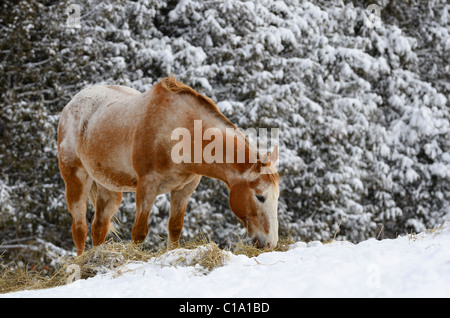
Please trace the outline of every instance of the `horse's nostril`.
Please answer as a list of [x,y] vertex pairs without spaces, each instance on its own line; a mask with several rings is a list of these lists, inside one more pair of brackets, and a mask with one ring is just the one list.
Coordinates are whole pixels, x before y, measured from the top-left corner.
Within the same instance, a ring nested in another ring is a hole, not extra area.
[[263,245],[262,245],[260,240],[256,238],[253,238],[252,241],[253,246],[257,247],[255,248],[261,248],[265,246]]

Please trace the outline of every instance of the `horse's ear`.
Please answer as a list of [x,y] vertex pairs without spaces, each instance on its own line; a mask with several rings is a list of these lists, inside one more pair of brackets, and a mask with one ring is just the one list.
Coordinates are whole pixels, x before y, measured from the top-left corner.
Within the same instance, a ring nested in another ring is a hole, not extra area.
[[278,145],[276,145],[273,150],[270,156],[270,158],[269,158],[272,163],[275,164],[278,159]]
[[262,169],[262,168],[264,165],[261,160],[258,159],[256,163],[254,163],[251,169],[249,176],[250,179],[253,180],[259,177],[261,173]]
[[263,168],[268,166],[270,163],[275,164],[278,159],[278,146],[277,144],[272,152],[272,153],[267,152],[262,158],[263,159],[258,159],[256,163],[252,166],[250,174],[250,179],[256,179],[262,172]]
[[270,158],[270,154],[268,151],[261,160],[261,164],[264,166],[267,166],[269,164],[271,159]]

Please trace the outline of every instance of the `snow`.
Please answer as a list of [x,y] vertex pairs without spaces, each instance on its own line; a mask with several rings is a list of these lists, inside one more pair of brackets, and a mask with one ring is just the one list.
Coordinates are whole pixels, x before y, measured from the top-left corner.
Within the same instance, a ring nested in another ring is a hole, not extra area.
[[14,214],[15,209],[11,203],[10,194],[12,190],[12,187],[8,186],[4,181],[0,179],[0,209],[4,209],[5,212],[11,215],[15,215]]
[[[228,259],[223,267],[216,268],[209,272],[200,266],[189,266],[190,260],[195,257],[202,247],[192,250],[179,249],[165,254],[146,263],[131,263],[118,270],[83,280],[78,280],[65,286],[45,290],[27,291],[0,295],[0,297],[82,297],[86,298],[97,297],[242,297],[378,297],[450,297],[450,222],[447,221],[444,225],[432,230],[391,239],[378,240],[371,239],[355,244],[345,241],[335,241],[325,244],[318,241],[294,243],[287,252],[268,252],[255,257],[249,257],[226,252]],[[180,255],[186,262],[179,263]]]

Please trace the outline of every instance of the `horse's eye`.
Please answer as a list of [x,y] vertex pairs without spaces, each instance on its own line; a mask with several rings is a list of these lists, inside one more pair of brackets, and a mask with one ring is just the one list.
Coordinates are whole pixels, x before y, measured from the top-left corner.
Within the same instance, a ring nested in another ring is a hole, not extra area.
[[266,202],[265,201],[265,197],[261,195],[256,195],[256,198],[262,203]]

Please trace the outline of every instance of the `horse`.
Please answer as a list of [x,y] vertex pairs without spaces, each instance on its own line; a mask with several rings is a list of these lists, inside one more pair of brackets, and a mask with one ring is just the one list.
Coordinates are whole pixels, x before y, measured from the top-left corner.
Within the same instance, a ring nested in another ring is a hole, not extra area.
[[[170,211],[168,223],[168,249],[178,248],[188,200],[195,190],[203,176],[224,181],[229,191],[229,207],[244,225],[254,243],[261,248],[275,248],[278,241],[278,219],[279,177],[275,164],[278,158],[278,145],[271,151],[262,156],[239,129],[224,116],[212,100],[169,75],[143,93],[128,87],[116,85],[97,85],[86,88],[75,95],[62,111],[59,119],[57,137],[59,170],[64,181],[67,206],[72,218],[72,235],[78,256],[84,252],[88,229],[86,218],[88,197],[96,210],[91,222],[92,246],[103,244],[111,224],[111,218],[119,208],[123,192],[136,192],[136,215],[132,230],[132,241],[138,243],[143,242],[149,231],[148,218],[157,195],[170,192]],[[183,153],[182,161],[172,160],[177,145],[186,146],[187,150],[194,148],[193,154]],[[209,140],[218,141],[222,137],[226,144],[211,149],[206,133],[210,129]],[[181,128],[190,133],[191,137],[180,140],[174,132]],[[195,126],[200,126],[205,132],[205,138],[195,137]],[[239,148],[244,154],[244,161],[238,158]],[[198,160],[198,150],[205,156]],[[224,157],[212,161],[220,154]]]

